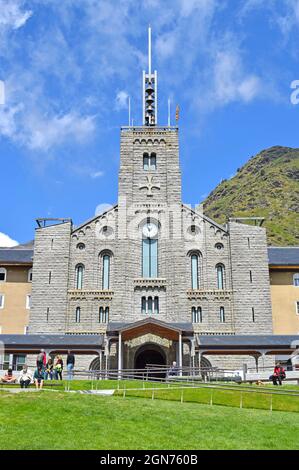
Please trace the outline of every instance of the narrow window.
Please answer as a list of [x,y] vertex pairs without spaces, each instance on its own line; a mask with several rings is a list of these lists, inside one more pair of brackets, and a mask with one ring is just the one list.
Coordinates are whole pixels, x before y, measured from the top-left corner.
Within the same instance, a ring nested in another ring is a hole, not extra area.
[[78,265],[76,269],[76,289],[82,289],[83,287],[84,268],[84,266],[82,265]]
[[51,242],[51,251],[53,248],[54,244],[54,240],[52,237]]
[[47,307],[46,316],[46,320],[48,323],[49,319],[49,311],[50,311],[49,307]]
[[254,324],[255,320],[255,310],[253,306],[252,308],[252,321]]
[[252,283],[252,272],[250,269],[249,273],[250,279],[250,283]]
[[192,323],[197,323],[197,311],[196,307],[192,307]]
[[7,272],[5,268],[0,268],[0,282],[6,282],[6,280]]
[[4,307],[4,301],[5,297],[4,294],[0,294],[0,309],[3,309]]
[[224,307],[220,307],[220,321],[221,323],[225,323],[225,312]]
[[142,314],[146,314],[146,297],[142,297],[141,300],[141,312]]
[[296,314],[299,315],[299,301],[297,301],[296,304]]
[[156,170],[156,155],[155,153],[151,153],[150,159],[149,162],[149,169],[153,171],[154,170]]
[[159,298],[156,296],[154,299],[154,314],[158,314],[159,312]]
[[248,236],[247,240],[248,244],[248,248],[250,249],[251,248],[250,243],[250,239]]
[[105,310],[105,323],[108,323],[109,319],[109,307],[106,307]]
[[222,265],[218,265],[217,267],[216,265],[217,279],[217,287],[219,290],[223,290],[224,288],[224,267]]
[[75,319],[76,323],[80,323],[81,317],[81,311],[80,307],[77,307],[76,310],[76,314]]
[[299,273],[295,273],[293,277],[293,284],[295,287],[299,287]]
[[199,288],[198,269],[198,255],[195,255],[195,254],[191,256],[191,282],[192,288],[193,290],[197,290]]
[[102,289],[104,290],[108,290],[110,286],[110,255],[107,255],[107,254],[103,256],[103,263],[102,282]]
[[101,307],[99,309],[99,323],[103,323],[104,317],[104,309],[105,308]]
[[158,256],[158,243],[157,239],[146,238],[142,240],[142,273],[143,277],[148,278],[158,278],[158,264],[157,260]]
[[49,271],[48,282],[50,286],[51,283],[52,273],[53,272]]
[[153,311],[153,302],[152,297],[148,297],[148,315],[152,315]]
[[143,168],[144,170],[148,170],[149,168],[149,156],[146,152],[144,155],[143,153]]
[[203,308],[199,307],[197,309],[198,322],[201,323],[202,323],[202,309]]
[[32,267],[28,272],[28,282],[32,282],[33,277],[32,276]]

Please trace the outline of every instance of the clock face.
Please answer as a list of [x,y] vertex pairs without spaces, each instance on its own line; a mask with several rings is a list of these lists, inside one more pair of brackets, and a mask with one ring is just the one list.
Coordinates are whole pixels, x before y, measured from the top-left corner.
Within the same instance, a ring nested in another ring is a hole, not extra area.
[[152,238],[156,236],[158,232],[157,226],[155,224],[151,223],[147,223],[143,228],[143,235],[147,238]]

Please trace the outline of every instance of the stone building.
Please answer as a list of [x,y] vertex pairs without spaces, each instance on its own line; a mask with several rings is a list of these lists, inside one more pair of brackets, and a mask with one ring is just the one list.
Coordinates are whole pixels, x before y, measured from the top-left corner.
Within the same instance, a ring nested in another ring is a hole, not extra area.
[[[121,127],[118,203],[109,210],[75,227],[71,220],[56,220],[40,219],[35,238],[31,313],[29,327],[29,334],[102,335],[103,345],[99,357],[85,357],[85,367],[100,368],[142,368],[146,364],[168,364],[175,360],[182,366],[193,366],[203,361],[197,349],[199,335],[272,335],[272,321],[266,235],[264,227],[231,220],[226,226],[219,225],[204,215],[200,206],[195,208],[181,202],[181,174],[179,156],[179,131],[177,126],[162,126],[158,124],[157,72],[151,72],[151,57],[148,72],[143,74],[143,121],[141,126]],[[208,357],[211,364],[237,366],[244,362],[244,357],[226,358],[215,356]]]

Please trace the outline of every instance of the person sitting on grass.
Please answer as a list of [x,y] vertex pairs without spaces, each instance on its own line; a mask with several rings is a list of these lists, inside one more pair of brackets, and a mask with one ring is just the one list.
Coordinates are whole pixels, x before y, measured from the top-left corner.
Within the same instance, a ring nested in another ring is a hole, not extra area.
[[33,377],[35,382],[36,388],[41,390],[43,388],[44,378],[44,373],[42,368],[40,367],[35,370],[34,375]]
[[16,382],[16,378],[13,375],[12,370],[10,367],[7,372],[1,379],[1,383],[6,384],[14,384]]
[[22,388],[28,388],[30,384],[32,381],[32,374],[27,365],[24,365],[22,370],[20,373],[19,379],[18,380],[21,387]]

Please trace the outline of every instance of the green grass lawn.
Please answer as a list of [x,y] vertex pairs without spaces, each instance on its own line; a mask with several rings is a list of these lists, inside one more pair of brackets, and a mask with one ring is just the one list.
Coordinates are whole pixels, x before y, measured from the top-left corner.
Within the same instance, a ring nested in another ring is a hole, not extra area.
[[37,393],[27,393],[13,394],[2,391],[0,395],[0,449],[158,449],[299,449],[299,414],[289,412],[274,412],[259,410],[240,409],[226,406],[212,406],[195,403],[180,403],[172,401],[138,398],[104,397],[71,393],[45,391]]

